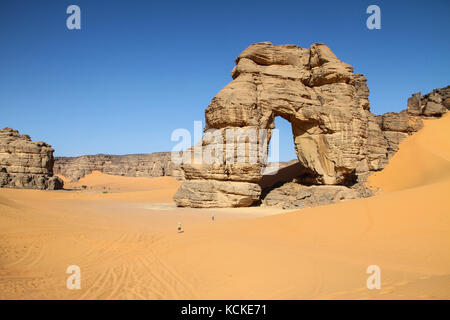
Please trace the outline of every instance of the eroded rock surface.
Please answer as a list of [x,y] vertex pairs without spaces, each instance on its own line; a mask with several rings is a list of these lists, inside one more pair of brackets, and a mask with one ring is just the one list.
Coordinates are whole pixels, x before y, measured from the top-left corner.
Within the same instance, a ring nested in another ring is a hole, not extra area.
[[143,154],[115,155],[107,155],[103,154],[93,155],[88,155],[77,157],[55,157],[54,172],[75,181],[94,171],[99,171],[107,174],[123,176],[142,177],[149,177],[172,176],[180,180],[184,180],[184,173],[179,166],[174,164],[171,160],[171,156],[170,152],[157,152],[159,153]]
[[[358,167],[367,171],[378,164],[373,161],[367,164],[366,157],[368,151],[365,145],[368,136],[369,124],[368,117],[369,113],[368,90],[364,76],[353,73],[353,68],[336,57],[327,46],[319,43],[305,49],[292,45],[275,46],[270,43],[259,43],[250,46],[239,55],[232,73],[233,81],[218,93],[205,111],[206,123],[205,130],[214,129],[223,131],[232,127],[244,130],[268,130],[269,138],[274,127],[274,118],[280,116],[291,122],[295,146],[299,161],[305,172],[304,178],[310,183],[327,185],[344,184],[353,179]],[[252,183],[256,184],[262,177],[261,169],[264,165],[260,158],[257,164],[239,164],[235,163],[208,165],[184,165],[187,179],[195,179],[200,181],[213,180]],[[242,142],[248,150],[266,148],[258,137],[256,142]],[[181,198],[178,193],[174,198],[178,205],[185,205],[190,200]],[[202,142],[203,147],[211,144],[205,137]],[[380,127],[375,124],[374,129],[382,136]],[[232,206],[231,203],[224,202],[220,206]],[[224,151],[229,146],[223,145]]]
[[262,199],[262,205],[281,207],[284,209],[299,209],[303,208],[329,204],[340,201],[356,199],[361,197],[358,191],[349,187],[336,185],[337,186],[316,185],[308,186],[302,185],[295,181],[291,182],[288,182],[279,187],[272,190]]
[[[364,75],[353,73],[353,68],[336,57],[328,47],[320,43],[314,44],[309,48],[303,48],[293,45],[274,45],[268,42],[252,44],[238,56],[232,74],[233,80],[214,97],[205,112],[206,123],[205,135],[198,146],[217,150],[224,162],[210,164],[203,162],[183,165],[187,180],[174,197],[176,205],[197,207],[210,206],[226,207],[252,205],[247,199],[258,199],[255,195],[265,164],[259,152],[257,162],[249,161],[251,151],[267,149],[267,144],[258,133],[255,139],[245,139],[248,132],[267,130],[267,137],[271,136],[275,117],[280,116],[291,122],[295,147],[300,167],[299,183],[311,185],[337,185],[350,186],[364,181],[371,172],[380,170],[386,166],[390,157],[397,151],[399,142],[422,127],[421,116],[435,116],[443,112],[442,105],[448,103],[448,91],[428,94],[424,107],[419,93],[408,101],[408,111],[377,116],[370,112],[369,93]],[[238,193],[229,198],[226,183],[240,189],[239,184],[251,189],[251,195]],[[232,128],[242,130],[232,145],[225,139],[226,131]],[[246,151],[245,163],[236,163],[236,151],[241,147]],[[211,187],[219,181],[221,188]],[[228,150],[234,151],[230,156]]]
[[[324,205],[336,202],[372,196],[374,192],[363,183],[367,176],[365,172],[359,173],[357,183],[350,186],[306,186],[301,184],[301,168],[297,162],[290,162],[288,167],[283,168],[274,176],[264,176],[260,183],[262,187],[261,204],[267,206],[275,206],[287,209],[311,207],[319,205]],[[407,137],[423,127],[422,119],[439,118],[450,108],[450,86],[440,89],[436,89],[422,97],[420,93],[415,93],[408,101],[408,109],[400,112],[389,112],[370,120],[368,125],[376,127],[373,131],[369,131],[370,150],[374,151],[379,150],[380,154],[387,151],[387,155],[381,158],[380,167],[384,167],[390,158],[398,151],[400,142]],[[430,101],[432,108],[437,111],[430,114],[430,109],[426,110],[426,105],[430,106]],[[377,125],[382,131],[382,137],[378,133]],[[264,182],[269,179],[272,181],[271,185]],[[369,159],[374,156],[369,154]],[[287,174],[282,172],[288,170]],[[385,148],[387,141],[387,150]]]
[[412,115],[417,115],[425,117],[440,117],[447,112],[448,109],[450,109],[450,85],[443,88],[435,89],[431,92],[423,96],[422,97],[420,92],[413,94],[408,100],[408,107],[407,112]]
[[35,189],[47,189],[54,190],[63,188],[63,182],[57,177],[53,175],[53,167],[54,161],[53,154],[54,150],[50,145],[44,142],[35,142],[26,134],[21,135],[18,131],[10,128],[5,128],[0,130],[0,187],[28,188]]
[[178,206],[195,207],[201,207],[205,208],[212,207],[223,207],[224,202],[231,207],[244,207],[252,205],[254,202],[258,201],[261,193],[261,189],[258,184],[243,182],[208,180],[191,180],[183,182],[176,194],[177,202]]

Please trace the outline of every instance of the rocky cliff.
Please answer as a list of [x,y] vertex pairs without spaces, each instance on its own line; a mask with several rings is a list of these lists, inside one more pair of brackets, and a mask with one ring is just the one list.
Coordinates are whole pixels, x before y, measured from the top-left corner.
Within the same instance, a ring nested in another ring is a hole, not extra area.
[[[448,102],[448,87],[420,98],[420,93],[413,96],[406,111],[377,116],[370,112],[369,93],[364,75],[353,73],[353,68],[336,57],[328,47],[320,43],[314,44],[309,48],[303,48],[293,45],[274,45],[268,42],[252,44],[238,56],[232,74],[233,80],[214,97],[205,112],[206,124],[203,140],[196,146],[208,151],[213,150],[215,161],[186,162],[182,165],[186,178],[174,198],[178,206],[206,207],[223,207],[248,206],[261,200],[261,187],[259,183],[263,176],[268,143],[277,115],[291,122],[294,142],[299,163],[297,183],[305,185],[323,185],[360,186],[371,172],[383,169],[397,149],[400,141],[422,127],[421,117],[440,115],[448,109],[443,104]],[[236,129],[237,134],[231,140],[226,137],[231,129]],[[198,148],[192,148],[187,159],[195,158]],[[244,150],[244,160],[237,158],[238,150]]]
[[171,160],[171,152],[158,152],[160,153],[142,154],[116,155],[107,155],[103,154],[93,155],[88,155],[77,157],[55,157],[54,172],[75,181],[94,171],[99,171],[107,174],[124,176],[147,177],[172,176],[180,180],[184,179],[184,174],[180,167],[174,164]]
[[53,154],[54,150],[50,145],[44,142],[33,142],[27,134],[20,135],[18,131],[10,128],[5,128],[0,130],[0,187],[30,188],[35,189],[62,189],[63,183],[60,179],[53,175],[53,167],[54,161]]

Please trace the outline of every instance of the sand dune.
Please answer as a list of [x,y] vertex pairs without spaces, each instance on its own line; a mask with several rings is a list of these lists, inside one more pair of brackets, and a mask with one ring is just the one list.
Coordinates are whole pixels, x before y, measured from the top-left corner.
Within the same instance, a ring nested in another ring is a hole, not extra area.
[[[79,191],[43,191],[0,189],[0,299],[214,299],[218,298],[325,299],[450,299],[450,201],[446,198],[450,187],[450,120],[448,116],[442,119],[426,121],[424,129],[405,140],[387,168],[370,179],[370,184],[382,191],[375,197],[280,214],[275,210],[259,208],[231,209],[176,209],[170,199],[180,183],[170,178],[139,178],[117,177],[94,173],[79,181],[76,186],[86,185],[88,189]],[[82,290],[68,290],[65,285],[67,265],[79,265],[82,273]],[[367,290],[366,267],[377,264],[381,269],[381,290]],[[178,220],[183,222],[184,234],[175,233]],[[211,212],[215,212],[216,222],[211,221]]]
[[411,136],[401,143],[400,147],[400,151],[393,156],[388,165],[383,171],[376,173],[369,178],[370,185],[381,188],[385,192],[394,191],[422,186],[438,182],[448,181],[450,178],[450,118],[448,113],[442,119],[436,120],[425,120],[425,128]]

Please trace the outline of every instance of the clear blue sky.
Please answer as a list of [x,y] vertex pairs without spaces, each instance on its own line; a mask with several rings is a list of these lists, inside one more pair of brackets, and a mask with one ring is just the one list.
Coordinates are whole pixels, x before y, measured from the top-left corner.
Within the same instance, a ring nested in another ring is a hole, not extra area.
[[[204,120],[204,110],[215,95],[230,81],[235,57],[252,43],[266,41],[276,44],[295,44],[305,48],[318,41],[327,44],[340,59],[354,66],[355,71],[367,75],[372,111],[377,114],[404,109],[409,95],[420,90],[424,93],[449,84],[450,64],[450,1],[282,1],[171,1],[29,0],[0,0],[0,127],[12,127],[31,135],[32,139],[46,141],[55,148],[55,155],[70,156],[101,153],[119,154],[170,151],[175,143],[170,141],[171,132],[178,127],[193,130],[193,120]],[[279,120],[277,124],[280,130],[281,160],[295,159],[289,123]],[[81,7],[82,30],[66,29],[66,8],[73,3]],[[381,30],[367,30],[366,25],[366,9],[372,3],[381,7]]]

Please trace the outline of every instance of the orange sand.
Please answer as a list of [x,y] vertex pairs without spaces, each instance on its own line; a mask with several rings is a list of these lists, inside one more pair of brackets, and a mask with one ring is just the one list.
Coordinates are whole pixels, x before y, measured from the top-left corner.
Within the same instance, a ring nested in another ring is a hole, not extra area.
[[421,130],[404,140],[400,146],[400,152],[398,152],[392,157],[388,166],[383,170],[373,175],[369,179],[369,184],[381,188],[384,192],[389,192],[418,187],[435,183],[449,181],[450,177],[450,114],[448,114],[441,119],[437,120],[425,120],[425,129]]
[[[263,208],[221,209],[198,209],[176,208],[170,200],[180,183],[170,178],[139,178],[117,177],[94,173],[76,184],[89,186],[83,191],[43,191],[0,189],[0,299],[214,299],[218,298],[323,299],[450,299],[450,202],[447,197],[450,186],[450,116],[441,119],[425,121],[425,129],[405,140],[387,168],[370,178],[370,184],[383,190],[375,197],[274,215],[280,210]],[[66,290],[66,267],[75,264],[81,267],[81,290]],[[377,264],[381,269],[381,290],[367,290],[366,267]],[[175,233],[178,220],[183,223],[184,233]],[[215,212],[216,222],[210,220],[211,212]]]

